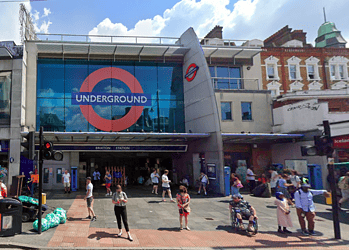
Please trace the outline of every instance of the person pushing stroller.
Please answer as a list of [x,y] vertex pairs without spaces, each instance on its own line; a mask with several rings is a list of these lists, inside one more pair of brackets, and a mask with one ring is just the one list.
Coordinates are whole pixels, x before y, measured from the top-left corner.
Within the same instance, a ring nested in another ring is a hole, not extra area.
[[254,220],[258,219],[256,211],[248,202],[242,199],[239,195],[235,194],[232,197],[231,201],[229,203],[229,209],[232,216],[235,215],[239,223],[239,227],[241,230],[245,230],[244,224],[243,224],[242,220],[244,219],[248,219],[249,221],[248,228],[246,229],[250,232],[254,232],[255,230],[253,226]]

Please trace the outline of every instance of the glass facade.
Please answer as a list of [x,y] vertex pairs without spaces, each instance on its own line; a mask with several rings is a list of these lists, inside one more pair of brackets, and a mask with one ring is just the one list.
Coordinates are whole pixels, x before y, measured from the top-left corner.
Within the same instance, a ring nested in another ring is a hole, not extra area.
[[[87,132],[106,131],[104,127],[112,127],[111,131],[148,132],[185,132],[184,122],[183,79],[182,64],[174,63],[127,62],[72,60],[38,59],[37,88],[37,130],[42,125],[45,131]],[[81,91],[81,86],[85,80],[85,87],[91,84],[92,78],[86,79],[91,73],[109,68],[116,68],[125,75],[132,75],[131,80],[127,85],[124,81],[119,80],[117,75],[104,76],[92,89],[91,93],[86,93],[86,90]],[[132,107],[138,106],[131,102],[123,102],[123,100],[137,100],[129,88],[136,88],[134,76],[139,83],[144,93],[143,98],[148,99],[139,116],[130,111]],[[136,120],[129,126],[121,130],[114,129],[113,122],[124,117],[129,120]],[[93,112],[82,112],[83,105],[75,104],[83,98],[81,94],[85,94],[84,101],[93,108]],[[101,101],[92,101],[93,95]],[[96,113],[98,117],[98,122],[92,113]],[[110,122],[110,126],[105,125]]]
[[11,73],[9,72],[0,72],[0,124],[3,125],[9,125],[10,123],[10,114],[11,86]]
[[232,67],[214,66],[210,66],[209,68],[211,76],[213,79],[214,87],[218,89],[243,89],[241,75],[239,67]]

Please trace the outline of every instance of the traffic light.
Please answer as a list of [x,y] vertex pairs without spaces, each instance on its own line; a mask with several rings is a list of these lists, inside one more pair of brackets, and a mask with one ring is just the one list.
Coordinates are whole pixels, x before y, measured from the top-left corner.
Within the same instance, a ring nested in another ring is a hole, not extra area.
[[306,146],[301,146],[301,155],[304,156],[316,156],[317,154],[317,150],[315,146],[312,146],[308,145]]
[[43,147],[43,158],[47,160],[63,161],[63,153],[60,151],[55,151],[53,148],[53,143],[48,141],[45,141]]
[[332,143],[331,137],[327,135],[322,135],[324,136],[314,136],[314,140],[315,146],[317,150],[317,155],[322,156],[328,156],[332,155],[333,151],[334,151]]
[[29,132],[25,137],[24,135],[25,141],[21,143],[21,147],[22,145],[25,149],[22,153],[23,156],[30,160],[34,160],[35,156],[35,132],[31,131],[33,132]]

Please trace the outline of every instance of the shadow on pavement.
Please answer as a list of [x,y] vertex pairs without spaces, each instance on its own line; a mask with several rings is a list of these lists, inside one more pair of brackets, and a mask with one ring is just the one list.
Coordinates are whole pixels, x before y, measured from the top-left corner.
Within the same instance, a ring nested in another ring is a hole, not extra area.
[[159,228],[156,230],[163,231],[178,232],[180,232],[180,229],[177,227],[173,227],[175,228]]
[[[326,210],[330,212],[316,212],[316,216],[322,218],[332,221],[333,220],[332,213],[332,209],[328,209]],[[340,223],[349,224],[349,214],[344,211],[338,211],[339,217],[339,219]],[[316,221],[316,218],[315,219]]]
[[228,225],[223,225],[225,226],[221,225],[218,225],[216,228],[216,230],[220,230],[228,232],[235,232],[232,228],[232,226]]
[[118,238],[117,235],[118,234],[111,234],[104,231],[97,231],[96,233],[92,234],[91,234],[87,237],[90,239],[98,238],[96,239],[99,240],[102,238]]

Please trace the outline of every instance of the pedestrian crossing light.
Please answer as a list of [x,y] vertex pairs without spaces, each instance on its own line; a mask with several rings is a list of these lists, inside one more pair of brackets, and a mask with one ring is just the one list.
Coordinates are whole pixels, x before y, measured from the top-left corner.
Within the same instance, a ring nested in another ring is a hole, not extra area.
[[49,141],[45,141],[44,143],[43,152],[43,158],[47,160],[63,161],[63,153],[60,151],[55,151],[53,148],[53,143]]

